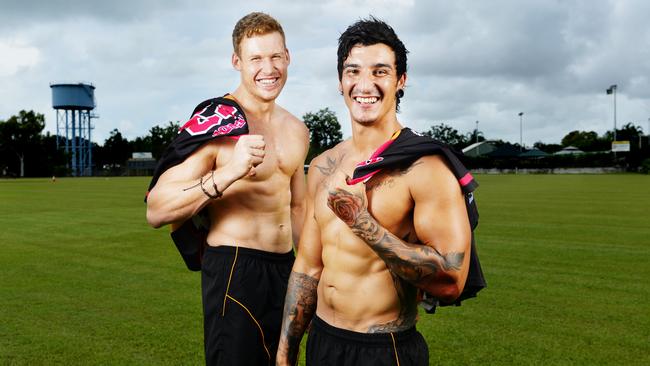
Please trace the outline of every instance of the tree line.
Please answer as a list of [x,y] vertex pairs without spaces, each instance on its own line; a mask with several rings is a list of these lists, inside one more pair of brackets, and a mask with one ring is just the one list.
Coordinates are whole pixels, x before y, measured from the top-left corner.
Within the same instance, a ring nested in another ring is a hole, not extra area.
[[[42,134],[45,127],[45,118],[43,114],[22,110],[17,114],[4,121],[0,119],[0,176],[24,177],[49,176],[65,176],[70,174],[68,163],[70,159],[62,148],[57,148],[57,136],[48,133]],[[181,122],[168,121],[167,123],[151,127],[146,135],[130,140],[124,137],[118,129],[113,129],[102,145],[92,142],[94,172],[102,171],[106,174],[119,174],[124,171],[126,162],[134,152],[151,152],[154,159],[158,159],[177,134]],[[340,142],[342,138],[341,127],[334,112],[327,108],[314,112],[309,112],[301,117],[310,131],[310,146],[306,162],[310,162],[316,156]],[[575,131],[570,132],[562,139],[560,144],[535,143],[534,147],[551,154],[569,146],[573,146],[585,152],[602,152],[608,155],[613,137],[613,130],[600,135],[593,131]],[[447,144],[459,150],[475,142],[486,141],[485,135],[476,129],[465,134],[444,123],[437,123],[422,133]],[[643,159],[650,158],[647,137],[643,137],[641,127],[629,123],[616,130],[617,140],[627,140],[631,142],[631,152],[627,154],[625,163],[638,166],[644,164]],[[499,139],[489,139],[496,146],[506,145],[519,146]],[[60,147],[66,142],[59,136]],[[644,162],[650,166],[650,159]],[[645,148],[641,147],[645,138]]]
[[[23,110],[6,120],[0,120],[0,177],[23,177],[66,176],[71,173],[69,166],[70,156],[61,148],[66,142],[65,137],[58,137],[60,148],[57,148],[57,136],[43,131],[45,127],[45,116],[39,113]],[[113,129],[102,144],[92,142],[93,172],[114,175],[123,174],[127,161],[134,152],[151,152],[154,159],[158,160],[178,133],[180,121],[170,121],[164,124],[151,127],[146,135],[129,140],[117,129]],[[326,108],[314,113],[306,113],[302,118],[311,132],[308,161],[338,143],[342,140],[341,127],[334,113]]]
[[[62,148],[66,143],[65,137],[58,136],[59,149],[57,146],[57,136],[48,133],[42,134],[45,127],[45,115],[36,112],[23,110],[5,121],[0,120],[0,176],[18,177],[65,176],[70,174],[69,162],[71,157]],[[159,158],[166,147],[176,136],[180,123],[171,121],[166,124],[152,127],[146,135],[128,141],[118,129],[111,130],[109,137],[100,145],[92,141],[93,167],[94,172],[103,170],[114,171],[120,171],[131,156],[133,152],[151,152],[154,158]],[[78,140],[76,146],[80,145]]]
[[[646,173],[650,171],[650,136],[644,136],[642,128],[630,122],[616,129],[616,141],[630,141],[630,151],[616,155],[611,152],[614,130],[608,131],[601,135],[593,131],[586,131],[574,130],[565,135],[559,144],[539,142],[534,142],[533,147],[551,155],[543,158],[531,159],[522,159],[515,156],[506,158],[494,158],[485,156],[474,158],[466,157],[465,162],[469,168],[500,168],[504,169],[525,168],[591,167],[620,166],[631,172],[639,170]],[[464,134],[444,123],[440,123],[431,127],[425,134],[450,145],[459,151],[473,143],[486,140],[482,133],[476,130]],[[506,145],[510,147],[512,151],[528,150],[525,146],[522,148],[519,143],[513,143],[499,139],[489,139],[490,143],[498,148]],[[554,156],[553,154],[567,147],[574,147],[587,154],[561,156]]]

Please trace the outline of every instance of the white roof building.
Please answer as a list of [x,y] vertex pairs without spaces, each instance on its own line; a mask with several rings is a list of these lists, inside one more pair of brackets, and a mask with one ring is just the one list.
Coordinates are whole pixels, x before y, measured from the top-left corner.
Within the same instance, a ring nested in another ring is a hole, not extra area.
[[488,154],[496,149],[496,147],[488,141],[484,141],[475,143],[466,147],[462,149],[463,154],[467,156],[475,157],[484,155]]
[[553,154],[556,155],[568,155],[579,154],[583,154],[584,152],[576,147],[572,146],[568,146]]

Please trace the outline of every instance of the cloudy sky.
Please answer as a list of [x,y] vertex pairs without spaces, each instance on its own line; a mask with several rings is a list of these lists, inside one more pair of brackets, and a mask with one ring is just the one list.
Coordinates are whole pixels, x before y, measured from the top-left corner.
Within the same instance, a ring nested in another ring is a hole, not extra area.
[[236,89],[240,77],[230,64],[232,27],[240,17],[254,10],[273,14],[283,25],[292,59],[287,84],[278,102],[297,116],[326,107],[335,111],[342,125],[344,136],[350,136],[349,118],[343,100],[337,93],[336,55],[337,37],[356,19],[373,14],[392,25],[409,50],[407,90],[399,117],[402,124],[422,131],[441,121],[467,133],[479,122],[479,129],[489,138],[499,138],[515,142],[519,140],[519,112],[524,112],[523,141],[530,146],[534,141],[555,142],[574,129],[602,132],[613,127],[613,97],[604,92],[610,85],[617,84],[617,123],[634,122],[648,132],[650,113],[650,2],[642,0],[419,1],[415,0],[329,1],[250,1],[118,0],[108,1],[68,0],[0,0],[0,119],[5,119],[24,108],[46,114],[47,131],[55,132],[55,113],[51,106],[50,82],[93,82],[100,118],[95,120],[94,141],[102,143],[116,127],[129,139],[144,135],[153,126],[171,121],[184,121],[198,102]]

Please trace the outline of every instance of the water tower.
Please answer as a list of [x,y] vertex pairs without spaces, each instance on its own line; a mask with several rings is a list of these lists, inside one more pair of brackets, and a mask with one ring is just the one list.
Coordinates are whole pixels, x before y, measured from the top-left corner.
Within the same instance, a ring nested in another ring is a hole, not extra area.
[[98,117],[91,112],[95,107],[94,88],[93,84],[77,83],[59,83],[50,85],[52,92],[52,103],[57,115],[56,122],[57,148],[63,148],[71,158],[69,166],[73,176],[92,176],[92,149],[91,132],[93,128],[91,120]]

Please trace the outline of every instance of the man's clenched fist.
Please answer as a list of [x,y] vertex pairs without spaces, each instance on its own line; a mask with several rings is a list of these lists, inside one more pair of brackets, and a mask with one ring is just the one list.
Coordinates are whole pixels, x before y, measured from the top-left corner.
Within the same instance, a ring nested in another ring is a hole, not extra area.
[[239,139],[235,146],[231,160],[228,164],[229,168],[233,173],[237,179],[239,179],[247,175],[254,175],[256,166],[262,163],[265,155],[265,143],[263,135],[242,135]]

